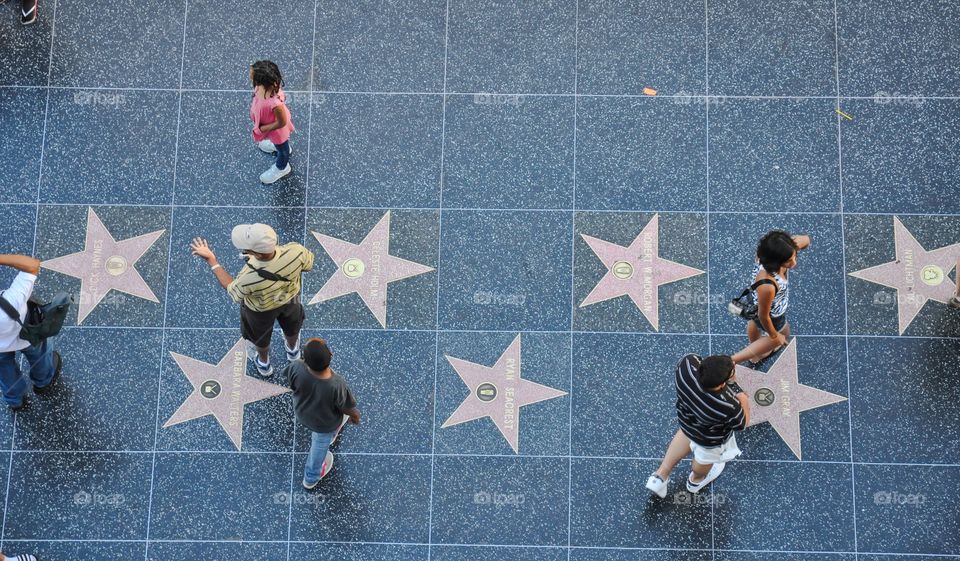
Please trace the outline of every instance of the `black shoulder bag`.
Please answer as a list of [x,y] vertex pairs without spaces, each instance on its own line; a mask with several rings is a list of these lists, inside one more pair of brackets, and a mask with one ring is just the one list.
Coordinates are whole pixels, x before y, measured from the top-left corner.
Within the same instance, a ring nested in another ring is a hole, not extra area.
[[760,279],[745,289],[728,304],[728,311],[733,315],[741,317],[746,320],[750,321],[758,318],[758,302],[753,292],[760,286],[766,284],[774,285],[775,293],[779,290],[777,283],[770,279]]
[[51,302],[44,304],[31,297],[28,301],[26,317],[22,321],[13,305],[0,294],[0,306],[7,315],[21,326],[19,337],[34,346],[38,345],[44,340],[60,333],[70,306],[74,301],[72,295],[62,291],[56,295]]

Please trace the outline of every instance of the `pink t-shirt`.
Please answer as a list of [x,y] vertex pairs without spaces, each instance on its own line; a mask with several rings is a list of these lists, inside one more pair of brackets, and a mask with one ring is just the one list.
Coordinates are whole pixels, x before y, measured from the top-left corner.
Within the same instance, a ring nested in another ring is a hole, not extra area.
[[[290,113],[285,104],[285,94],[281,88],[275,95],[264,99],[259,97],[254,93],[251,104],[250,115],[253,122],[253,138],[257,143],[265,138],[269,139],[274,145],[282,144],[288,140],[291,132],[295,130]],[[277,120],[272,109],[280,105],[287,114],[287,121],[286,125],[265,134],[260,132],[260,126],[272,123]]]

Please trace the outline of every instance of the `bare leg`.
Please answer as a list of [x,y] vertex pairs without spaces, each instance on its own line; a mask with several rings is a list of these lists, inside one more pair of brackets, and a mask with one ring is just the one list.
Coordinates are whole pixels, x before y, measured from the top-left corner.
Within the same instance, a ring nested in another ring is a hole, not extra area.
[[[748,360],[756,362],[765,358],[777,350],[771,340],[767,336],[763,335],[756,340],[752,340],[750,344],[746,347],[732,356],[733,362],[738,364]],[[791,330],[788,322],[780,332],[785,337],[789,337]]]
[[269,360],[269,351],[270,349],[268,345],[267,347],[257,347],[258,356],[261,364],[266,364]]
[[299,338],[299,333],[291,337],[284,335],[285,340],[287,349],[295,349]]
[[703,464],[699,463],[695,460],[693,460],[692,465],[692,475],[690,478],[691,482],[696,483],[703,481],[703,480],[709,472],[713,464]]
[[758,340],[763,335],[759,328],[757,327],[755,322],[751,320],[747,325],[747,330],[748,342],[752,343]]
[[691,452],[690,439],[679,429],[671,441],[664,458],[656,473],[660,476],[662,480],[666,481],[672,471],[679,462]]

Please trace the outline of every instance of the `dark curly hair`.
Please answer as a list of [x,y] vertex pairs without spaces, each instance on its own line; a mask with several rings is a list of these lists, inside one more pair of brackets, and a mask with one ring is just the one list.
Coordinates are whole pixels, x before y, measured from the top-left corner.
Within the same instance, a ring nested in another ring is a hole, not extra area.
[[763,236],[760,240],[757,249],[757,257],[762,267],[772,275],[777,274],[782,266],[792,257],[799,247],[788,232],[781,230],[772,230]]
[[262,86],[269,95],[275,95],[284,84],[279,68],[274,62],[267,60],[261,60],[251,64],[252,78],[254,86]]

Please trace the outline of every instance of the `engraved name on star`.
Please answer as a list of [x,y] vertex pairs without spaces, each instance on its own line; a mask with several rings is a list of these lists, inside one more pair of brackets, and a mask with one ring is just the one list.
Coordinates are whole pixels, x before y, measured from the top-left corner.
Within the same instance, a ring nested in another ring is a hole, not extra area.
[[450,356],[445,357],[471,392],[441,427],[445,428],[489,416],[515,453],[519,453],[520,407],[566,395],[566,392],[552,388],[521,378],[521,335],[517,336],[492,367],[485,366]]
[[325,251],[336,264],[338,268],[308,303],[312,305],[356,292],[363,302],[376,318],[382,327],[386,327],[387,305],[387,290],[390,283],[433,271],[433,268],[390,255],[390,214],[389,210],[358,245],[353,243],[316,232],[312,232]]
[[661,258],[659,254],[659,215],[655,215],[627,248],[622,246],[583,234],[581,236],[607,269],[606,273],[581,303],[581,308],[618,297],[627,295],[649,322],[655,330],[659,330],[659,286],[702,274],[704,271]]
[[166,230],[161,230],[120,241],[116,241],[92,208],[88,206],[85,246],[83,251],[43,261],[41,267],[80,279],[81,283],[78,313],[78,325],[86,318],[112,289],[154,302],[160,302],[135,267],[136,263]]
[[750,398],[750,426],[756,426],[765,422],[770,424],[799,460],[801,458],[800,412],[844,401],[848,398],[798,383],[797,341],[793,338],[766,374],[740,365],[736,365],[736,381]]
[[894,217],[895,260],[890,262],[849,273],[851,276],[895,289],[897,293],[899,334],[903,334],[929,299],[946,305],[957,287],[948,275],[960,258],[960,242],[930,251],[925,250],[898,218]]
[[244,412],[244,405],[289,392],[288,388],[256,379],[246,375],[247,358],[245,341],[241,338],[215,366],[175,352],[170,353],[192,386],[194,390],[164,424],[164,428],[210,415],[214,417],[226,433],[237,450],[241,450]]

